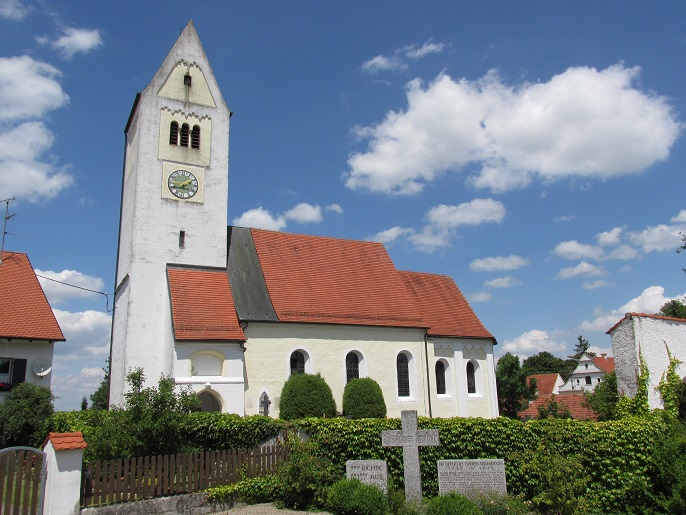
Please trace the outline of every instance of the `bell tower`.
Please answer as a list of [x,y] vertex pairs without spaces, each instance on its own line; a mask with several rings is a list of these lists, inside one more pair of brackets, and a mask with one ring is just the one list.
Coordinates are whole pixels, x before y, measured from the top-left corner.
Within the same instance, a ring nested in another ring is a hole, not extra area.
[[223,98],[192,21],[185,28],[148,86],[136,96],[125,130],[125,149],[110,361],[110,404],[122,405],[126,374],[132,368],[143,367],[148,383],[156,383],[161,374],[172,375],[174,344],[166,269],[168,264],[227,268],[228,146],[230,112]]

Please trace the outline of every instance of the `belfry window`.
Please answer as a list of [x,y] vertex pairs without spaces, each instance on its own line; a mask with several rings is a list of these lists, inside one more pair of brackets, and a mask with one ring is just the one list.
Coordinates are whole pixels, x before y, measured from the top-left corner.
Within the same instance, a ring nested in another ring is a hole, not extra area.
[[196,125],[194,125],[191,132],[191,148],[195,149],[199,149],[200,147],[200,126]]
[[296,351],[291,354],[290,361],[290,365],[291,375],[296,374],[305,374],[305,359],[304,354],[300,351]]
[[353,379],[359,378],[359,356],[354,352],[349,352],[346,357],[346,382],[349,382]]
[[397,367],[397,379],[398,397],[410,397],[409,364],[407,354],[401,353],[397,355],[396,369]]
[[190,129],[188,124],[184,123],[181,127],[180,146],[184,147],[188,147],[189,145],[189,133]]
[[445,364],[441,361],[437,361],[435,367],[436,382],[436,386],[437,394],[446,394],[446,383]]
[[191,87],[192,83],[192,76],[188,73],[184,75],[184,86],[189,87]]
[[179,126],[178,122],[174,121],[172,121],[170,125],[169,138],[169,144],[174,146],[178,145],[178,138]]
[[466,364],[467,384],[467,389],[469,394],[473,394],[476,393],[476,381],[474,364],[471,361]]

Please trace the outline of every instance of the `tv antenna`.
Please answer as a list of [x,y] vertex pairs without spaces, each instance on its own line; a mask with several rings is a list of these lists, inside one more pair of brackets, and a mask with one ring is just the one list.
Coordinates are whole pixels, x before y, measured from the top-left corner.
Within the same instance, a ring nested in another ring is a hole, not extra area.
[[7,233],[6,231],[7,221],[16,215],[14,214],[9,214],[9,202],[15,200],[15,196],[10,198],[0,201],[6,203],[5,213],[4,217],[3,224],[2,238],[0,246],[0,265],[2,265],[2,257],[4,250],[5,237]]

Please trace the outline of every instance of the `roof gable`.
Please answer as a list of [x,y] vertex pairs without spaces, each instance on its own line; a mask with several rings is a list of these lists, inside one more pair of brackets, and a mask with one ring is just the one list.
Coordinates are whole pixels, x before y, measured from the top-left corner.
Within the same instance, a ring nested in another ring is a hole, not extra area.
[[180,268],[168,266],[167,272],[171,299],[172,317],[174,333],[177,340],[188,341],[245,341],[245,336],[237,318],[227,272],[215,270]]
[[26,254],[10,252],[3,252],[0,267],[0,337],[34,340],[65,341],[63,334]]
[[556,395],[559,391],[559,386],[563,383],[559,373],[549,373],[545,374],[538,374],[527,376],[527,383],[530,384],[531,379],[536,379],[537,395],[542,396],[549,395],[555,393]]
[[426,327],[413,298],[382,244],[378,243],[293,234],[251,229],[251,233],[272,304],[278,318],[282,322],[324,323],[397,327]]
[[491,333],[485,328],[472,309],[452,278],[442,275],[402,271],[400,273],[408,289],[413,296],[421,315],[429,327],[428,332],[430,336],[437,336],[483,338],[494,339]]

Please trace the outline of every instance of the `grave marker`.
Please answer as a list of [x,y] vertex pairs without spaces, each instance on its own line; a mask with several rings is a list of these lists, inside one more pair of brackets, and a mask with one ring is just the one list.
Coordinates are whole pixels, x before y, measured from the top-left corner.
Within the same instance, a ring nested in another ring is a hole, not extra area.
[[401,411],[401,430],[382,430],[382,447],[403,447],[403,463],[406,500],[422,500],[421,474],[420,470],[419,451],[419,446],[436,446],[440,445],[438,430],[417,430],[417,411]]
[[451,492],[455,492],[469,497],[474,495],[494,493],[507,494],[504,459],[468,459],[466,460],[438,460],[438,469],[439,495],[444,495]]
[[388,476],[386,460],[348,460],[346,463],[346,479],[357,478],[362,484],[368,484],[377,486],[385,493],[387,492]]

